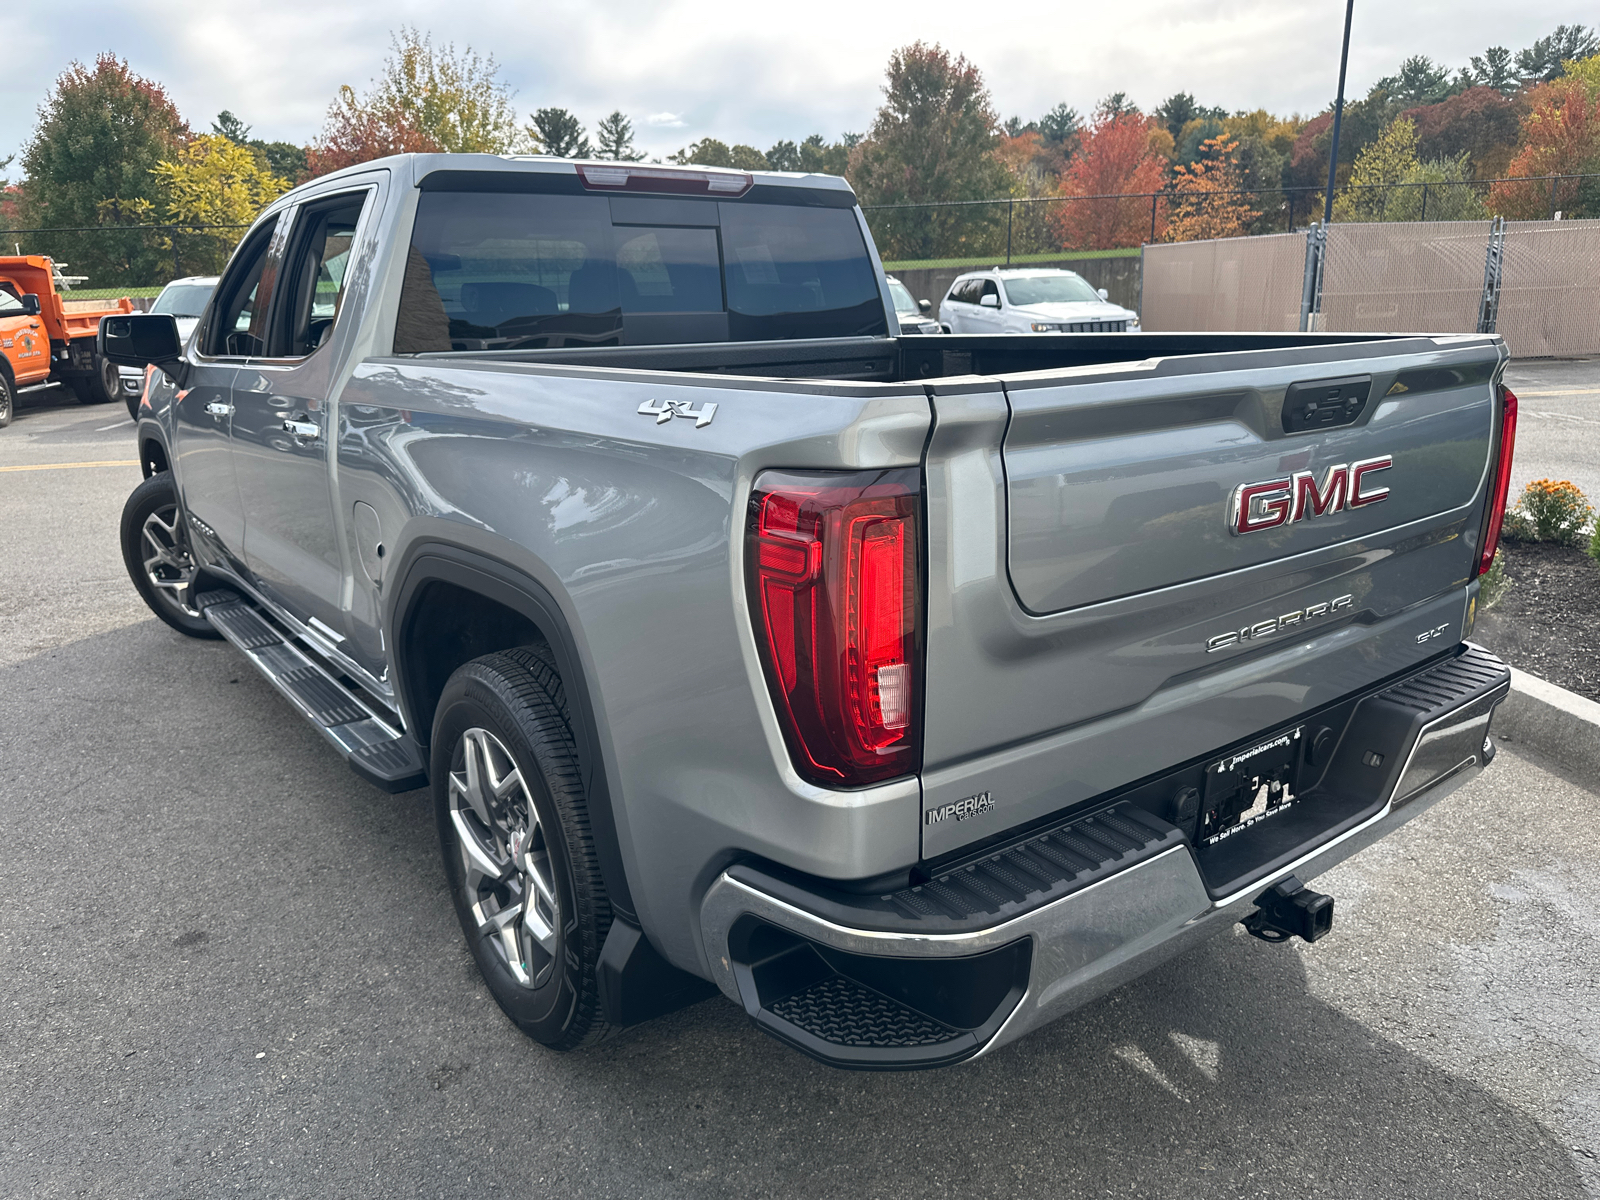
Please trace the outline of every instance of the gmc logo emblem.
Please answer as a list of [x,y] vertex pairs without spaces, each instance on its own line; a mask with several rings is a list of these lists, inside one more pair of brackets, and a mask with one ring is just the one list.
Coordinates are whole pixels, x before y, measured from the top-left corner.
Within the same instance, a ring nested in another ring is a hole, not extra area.
[[1394,466],[1391,455],[1346,464],[1333,465],[1327,469],[1319,486],[1312,471],[1295,472],[1291,477],[1240,485],[1234,491],[1228,514],[1228,532],[1236,536],[1275,528],[1307,519],[1381,502],[1389,495],[1390,488],[1372,486],[1368,476]]

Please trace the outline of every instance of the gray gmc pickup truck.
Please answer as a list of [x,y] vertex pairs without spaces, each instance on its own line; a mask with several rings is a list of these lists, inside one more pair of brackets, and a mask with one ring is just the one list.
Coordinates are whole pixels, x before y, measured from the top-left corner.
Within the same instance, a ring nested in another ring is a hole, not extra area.
[[901,337],[882,268],[851,190],[834,177],[426,154],[385,159],[309,182],[271,204],[240,244],[196,330],[183,342],[165,315],[111,316],[99,333],[107,357],[147,371],[137,435],[146,478],[128,500],[120,536],[131,579],[157,615],[183,634],[226,637],[367,781],[393,791],[431,787],[449,891],[476,963],[505,1014],[546,1046],[572,1048],[720,989],[772,1036],[835,1066],[889,1070],[953,1064],[999,1047],[1236,921],[1267,941],[1326,934],[1334,903],[1305,884],[1476,776],[1494,756],[1488,725],[1510,682],[1504,664],[1467,640],[1504,507],[1516,416],[1498,337],[1149,334]]

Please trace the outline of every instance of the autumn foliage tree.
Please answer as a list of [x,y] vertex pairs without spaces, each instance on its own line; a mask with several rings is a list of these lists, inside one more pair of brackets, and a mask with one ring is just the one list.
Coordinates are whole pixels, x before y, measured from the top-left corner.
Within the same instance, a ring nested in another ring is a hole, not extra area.
[[179,235],[182,260],[196,273],[218,273],[243,232],[238,226],[250,224],[263,208],[291,185],[288,179],[272,174],[252,148],[217,134],[201,134],[180,150],[174,160],[159,162],[152,172],[165,186],[167,194],[165,217],[176,224],[217,228]]
[[[26,174],[20,218],[33,227],[113,226],[148,223],[166,203],[164,184],[151,170],[162,160],[174,158],[190,136],[187,125],[161,85],[134,72],[126,61],[108,53],[98,56],[92,68],[75,61],[61,74],[40,109],[38,124],[21,157]],[[132,230],[122,233],[62,233],[24,247],[29,252],[46,253],[71,264],[74,273],[90,276],[93,286],[145,283],[159,276],[167,259],[148,231]]]
[[[1520,147],[1507,168],[1510,178],[1585,174],[1600,169],[1600,77],[1600,57],[1576,65],[1590,69],[1573,71],[1556,81],[1536,87],[1529,95],[1530,111],[1522,121]],[[1488,203],[1494,212],[1513,219],[1544,219],[1554,210],[1572,211],[1582,198],[1593,204],[1593,198],[1582,194],[1592,189],[1592,181],[1572,179],[1531,180],[1494,184]]]
[[415,152],[507,153],[523,144],[511,103],[511,89],[499,79],[499,67],[493,57],[480,57],[468,47],[458,53],[453,44],[436,48],[430,38],[409,27],[392,36],[391,50],[377,79],[361,96],[345,84],[327,113],[322,134],[308,151],[308,174],[313,177],[389,154]]
[[[853,150],[847,174],[864,205],[911,205],[927,202],[991,199],[1006,193],[1005,170],[992,155],[999,124],[980,72],[964,58],[920,41],[893,53],[888,68],[884,102],[867,137]],[[945,208],[910,208],[869,214],[875,239],[886,258],[918,259],[984,249],[1002,215],[1002,206],[968,205]]]
[[1435,104],[1408,110],[1403,115],[1416,124],[1419,156],[1423,158],[1453,158],[1467,154],[1478,179],[1504,176],[1517,144],[1519,132],[1518,104],[1491,87],[1475,86]]
[[[1137,194],[1158,192],[1163,187],[1165,159],[1151,146],[1154,132],[1167,133],[1157,120],[1134,112],[1116,112],[1102,108],[1081,137],[1080,150],[1062,179],[1061,195],[1078,198],[1059,206],[1054,218],[1061,246],[1076,249],[1105,249],[1139,245],[1152,235],[1152,201]],[[1155,237],[1160,237],[1164,205],[1156,204]]]
[[1249,232],[1250,223],[1260,214],[1250,203],[1250,197],[1240,191],[1240,174],[1236,154],[1239,143],[1220,137],[1204,141],[1200,147],[1200,157],[1190,165],[1180,164],[1174,168],[1165,237],[1166,241],[1187,241],[1241,236]]

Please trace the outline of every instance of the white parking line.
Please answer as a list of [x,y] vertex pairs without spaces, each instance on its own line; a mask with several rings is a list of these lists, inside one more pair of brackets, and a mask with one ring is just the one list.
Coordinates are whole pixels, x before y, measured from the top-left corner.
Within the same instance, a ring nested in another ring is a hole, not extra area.
[[123,423],[119,421],[110,425],[97,428],[92,432],[102,432],[121,427]]

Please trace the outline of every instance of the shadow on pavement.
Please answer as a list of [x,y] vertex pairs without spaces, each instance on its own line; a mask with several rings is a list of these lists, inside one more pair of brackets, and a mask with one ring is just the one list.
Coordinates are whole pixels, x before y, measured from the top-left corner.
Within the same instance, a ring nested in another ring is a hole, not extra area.
[[231,1185],[253,1195],[874,1196],[1582,1196],[1573,1164],[1545,1127],[1478,1087],[1440,1070],[1309,995],[1299,955],[1227,934],[1077,1013],[967,1068],[908,1075],[848,1074],[812,1063],[756,1032],[733,1005],[718,998],[567,1057],[546,1053],[511,1028],[477,982],[444,894],[427,793],[388,797],[360,782],[228,646],[184,640],[154,621],[59,648],[2,673],[0,845],[0,977],[8,981],[0,1175],[17,1194],[203,1195]]

